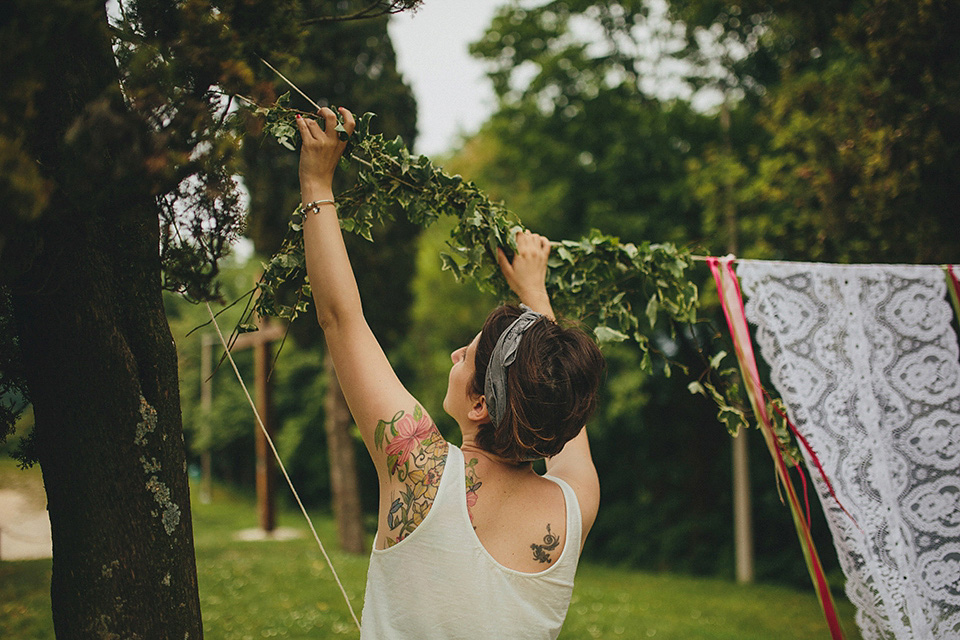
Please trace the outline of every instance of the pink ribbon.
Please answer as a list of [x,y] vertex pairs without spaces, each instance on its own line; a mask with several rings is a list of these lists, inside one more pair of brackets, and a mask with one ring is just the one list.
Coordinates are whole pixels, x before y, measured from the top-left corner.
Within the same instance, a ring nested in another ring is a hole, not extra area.
[[[723,258],[709,257],[707,261],[717,285],[720,300],[734,346],[746,390],[771,456],[774,460],[778,476],[786,489],[791,512],[807,565],[833,640],[840,640],[844,638],[835,607],[810,531],[809,501],[807,501],[806,520],[787,468],[767,409],[766,394],[762,386],[746,319],[743,300],[738,280],[732,268],[733,256]],[[823,476],[832,494],[836,498],[819,462],[806,441],[800,436],[802,442]],[[802,470],[798,469],[805,488],[806,480]],[[799,436],[799,432],[788,421],[792,431]]]
[[960,281],[954,271],[955,267],[954,265],[945,265],[944,268],[948,277],[948,284],[956,316],[958,322],[960,322]]

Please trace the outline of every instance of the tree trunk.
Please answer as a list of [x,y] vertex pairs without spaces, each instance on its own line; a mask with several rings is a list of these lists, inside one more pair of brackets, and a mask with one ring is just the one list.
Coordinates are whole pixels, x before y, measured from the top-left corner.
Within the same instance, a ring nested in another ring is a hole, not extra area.
[[[47,494],[54,553],[51,592],[54,628],[58,638],[199,639],[202,635],[184,447],[181,426],[176,353],[162,304],[157,203],[145,175],[138,119],[129,116],[120,95],[103,2],[56,3],[42,20],[23,22],[43,31],[33,39],[37,51],[31,60],[50,81],[36,97],[37,112],[26,144],[54,187],[46,212],[20,238],[18,273],[8,278],[25,371],[35,416],[34,440]],[[9,252],[4,258],[8,269],[14,261]]]
[[[185,456],[181,429],[176,354],[159,295],[159,265],[154,255],[153,278],[142,272],[116,282],[111,276],[109,252],[90,237],[72,239],[73,248],[58,246],[75,260],[72,271],[51,294],[15,295],[14,302],[36,421],[35,440],[48,499],[54,554],[51,594],[57,638],[202,638]],[[156,247],[157,233],[146,233],[147,243]]]
[[354,444],[350,431],[352,420],[350,412],[334,371],[332,359],[328,353],[325,357],[325,367],[328,383],[325,405],[325,422],[334,512],[337,521],[339,538],[342,549],[354,553],[361,553],[365,551],[363,522]]

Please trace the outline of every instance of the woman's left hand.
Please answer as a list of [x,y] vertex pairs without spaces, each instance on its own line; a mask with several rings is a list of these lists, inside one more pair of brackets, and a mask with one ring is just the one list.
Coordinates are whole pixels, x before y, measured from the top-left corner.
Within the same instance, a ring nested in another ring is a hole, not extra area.
[[[327,190],[331,188],[335,170],[346,145],[346,141],[340,140],[339,133],[335,129],[338,123],[337,116],[330,108],[320,108],[319,115],[324,120],[325,128],[321,128],[320,124],[314,120],[297,116],[297,124],[302,140],[299,173],[302,191],[317,189]],[[343,127],[349,135],[353,133],[356,124],[353,114],[342,106],[339,110],[343,117]]]
[[546,237],[529,231],[518,232],[515,237],[517,249],[512,262],[506,256],[502,249],[498,248],[497,259],[502,272],[510,287],[527,306],[553,319],[553,314],[545,284],[545,280],[550,249],[550,242]]

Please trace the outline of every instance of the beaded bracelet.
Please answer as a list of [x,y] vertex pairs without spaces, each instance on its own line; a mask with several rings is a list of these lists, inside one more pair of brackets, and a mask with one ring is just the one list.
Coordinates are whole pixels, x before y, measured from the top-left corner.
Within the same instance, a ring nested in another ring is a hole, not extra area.
[[336,206],[335,200],[329,199],[324,199],[322,200],[317,200],[309,203],[303,206],[302,209],[303,213],[307,214],[312,213],[318,213],[320,206],[326,204],[330,204]]

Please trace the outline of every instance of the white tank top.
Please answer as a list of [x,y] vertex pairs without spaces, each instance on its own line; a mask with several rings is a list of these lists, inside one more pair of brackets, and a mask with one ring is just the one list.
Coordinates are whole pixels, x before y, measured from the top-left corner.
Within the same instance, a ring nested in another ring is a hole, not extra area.
[[580,549],[582,520],[576,495],[567,482],[544,475],[562,488],[566,507],[566,538],[561,555],[549,568],[537,573],[525,573],[502,566],[482,546],[471,525],[466,503],[463,453],[455,445],[449,445],[446,463],[433,505],[421,524],[401,542],[387,549],[374,549],[371,554],[362,617],[361,639],[375,640],[413,639],[422,640],[485,639],[511,640],[554,639],[558,636],[570,602]]

